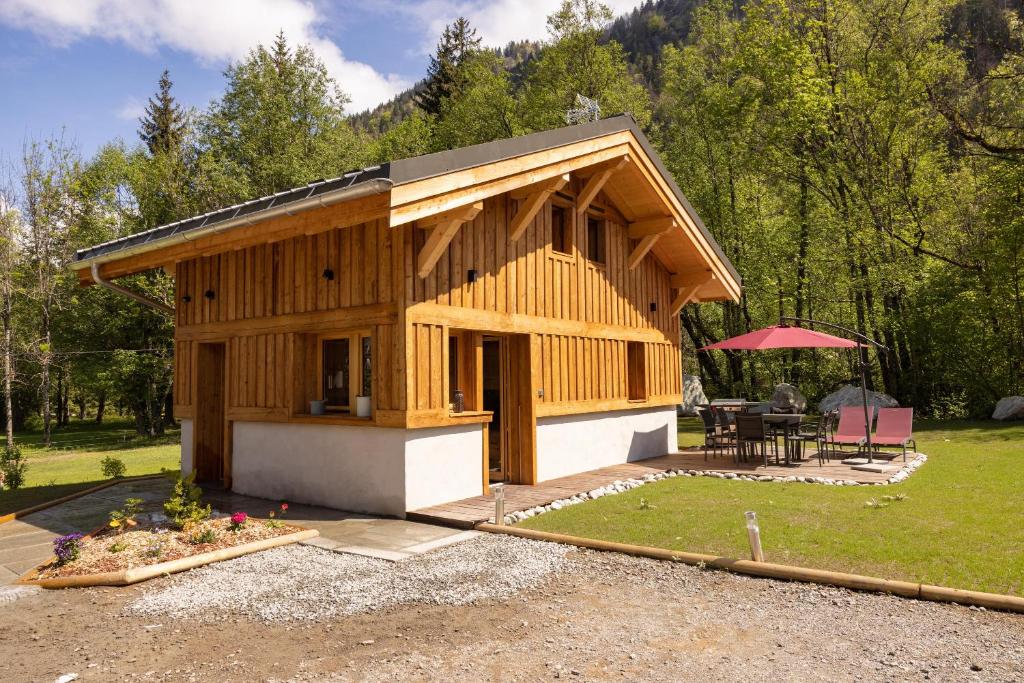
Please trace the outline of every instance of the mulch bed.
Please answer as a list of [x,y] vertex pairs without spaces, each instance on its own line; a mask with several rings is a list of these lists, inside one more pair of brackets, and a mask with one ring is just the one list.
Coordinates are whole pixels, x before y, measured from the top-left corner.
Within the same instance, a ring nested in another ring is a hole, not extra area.
[[[59,567],[54,561],[39,570],[37,579],[45,579],[106,573],[156,564],[302,531],[299,527],[286,524],[276,527],[266,526],[265,521],[250,517],[241,529],[233,531],[228,517],[207,520],[190,528],[187,532],[153,524],[144,524],[122,533],[106,529],[81,539],[81,550],[79,558]],[[193,543],[189,540],[206,530],[213,530],[216,539],[209,543]]]

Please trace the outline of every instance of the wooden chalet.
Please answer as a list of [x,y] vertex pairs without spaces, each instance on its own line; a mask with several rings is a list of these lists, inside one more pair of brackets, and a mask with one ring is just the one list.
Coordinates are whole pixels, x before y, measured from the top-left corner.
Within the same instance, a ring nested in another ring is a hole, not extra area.
[[182,424],[182,470],[245,494],[390,515],[481,494],[494,481],[529,483],[676,451],[675,407],[681,400],[679,310],[690,302],[739,299],[741,280],[672,179],[631,117],[621,117],[392,162],[196,217],[79,251],[74,266],[82,283],[125,289],[110,280],[159,267],[175,276],[175,411]]

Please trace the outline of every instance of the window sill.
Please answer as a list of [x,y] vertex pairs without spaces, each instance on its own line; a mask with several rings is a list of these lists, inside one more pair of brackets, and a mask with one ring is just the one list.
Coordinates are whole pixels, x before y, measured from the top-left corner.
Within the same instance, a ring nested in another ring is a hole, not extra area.
[[360,417],[349,415],[339,414],[312,415],[307,413],[292,415],[289,419],[290,422],[315,424],[364,425],[372,425],[374,422],[372,417]]
[[568,254],[552,250],[548,252],[550,258],[568,263],[575,263],[575,258],[572,254]]
[[490,423],[493,419],[493,411],[464,411],[460,413],[449,412],[448,416],[448,420],[453,423],[463,423],[467,424],[476,423]]

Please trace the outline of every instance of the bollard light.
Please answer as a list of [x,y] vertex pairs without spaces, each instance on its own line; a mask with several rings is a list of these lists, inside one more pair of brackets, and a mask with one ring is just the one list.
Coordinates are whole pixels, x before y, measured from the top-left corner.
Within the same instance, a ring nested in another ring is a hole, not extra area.
[[494,486],[495,506],[495,524],[500,525],[504,525],[504,484],[499,483]]
[[748,536],[751,552],[751,559],[756,562],[763,562],[764,558],[761,544],[759,527],[755,512],[751,511],[745,513]]

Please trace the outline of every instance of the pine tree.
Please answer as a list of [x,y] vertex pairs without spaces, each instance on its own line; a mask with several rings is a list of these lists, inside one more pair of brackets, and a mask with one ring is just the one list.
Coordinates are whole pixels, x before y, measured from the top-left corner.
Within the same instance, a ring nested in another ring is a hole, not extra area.
[[186,124],[184,112],[171,93],[172,82],[169,77],[169,71],[165,69],[160,77],[158,93],[153,97],[149,98],[144,115],[140,120],[139,136],[153,154],[170,151],[176,148],[181,142],[185,132]]
[[442,104],[445,99],[459,94],[464,84],[464,76],[462,70],[467,58],[479,49],[481,41],[476,31],[465,17],[459,17],[456,21],[445,27],[435,53],[431,58],[428,69],[426,86],[417,99],[418,106],[429,114],[437,115],[441,112]]

